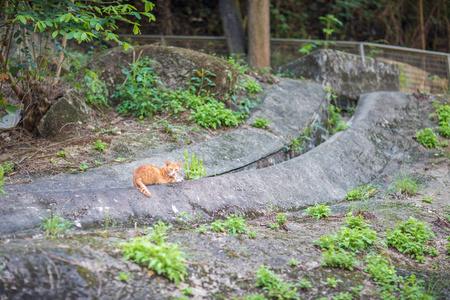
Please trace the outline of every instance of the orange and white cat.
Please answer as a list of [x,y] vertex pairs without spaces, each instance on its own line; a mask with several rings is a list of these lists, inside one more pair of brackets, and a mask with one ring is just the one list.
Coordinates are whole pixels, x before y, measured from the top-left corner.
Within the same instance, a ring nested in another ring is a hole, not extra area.
[[176,163],[172,163],[167,160],[166,164],[163,168],[159,168],[152,165],[144,165],[139,167],[135,169],[133,176],[133,183],[141,193],[142,192],[146,197],[151,197],[151,194],[145,185],[160,184],[182,181],[184,179],[179,179],[176,177],[179,173],[182,165],[182,161]]

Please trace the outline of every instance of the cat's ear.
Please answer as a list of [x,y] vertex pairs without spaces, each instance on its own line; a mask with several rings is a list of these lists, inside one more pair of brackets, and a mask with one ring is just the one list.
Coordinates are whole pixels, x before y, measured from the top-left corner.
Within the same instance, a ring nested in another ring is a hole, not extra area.
[[169,166],[170,165],[170,161],[168,160],[166,160],[166,166]]
[[180,162],[178,162],[179,167],[181,167],[183,163],[181,160]]

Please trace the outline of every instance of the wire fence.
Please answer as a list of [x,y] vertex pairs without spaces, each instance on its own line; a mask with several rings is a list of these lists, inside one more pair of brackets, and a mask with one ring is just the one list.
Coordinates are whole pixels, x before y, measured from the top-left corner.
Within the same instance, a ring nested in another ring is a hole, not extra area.
[[[299,51],[304,47],[310,46],[314,49],[319,49],[325,45],[330,49],[337,50],[361,56],[364,59],[371,58],[382,61],[396,63],[399,67],[400,72],[399,83],[401,87],[401,91],[408,92],[412,92],[418,90],[436,94],[444,93],[448,93],[449,89],[450,69],[450,54],[402,47],[362,42],[340,41],[329,41],[331,42],[313,40],[289,39],[271,38],[271,57],[272,69],[276,71],[281,66],[289,62],[306,55]],[[127,35],[121,37],[127,39],[132,45],[139,45],[157,43],[166,46],[174,46],[190,49],[220,56],[228,56],[227,42],[225,37],[204,36],[193,36]]]

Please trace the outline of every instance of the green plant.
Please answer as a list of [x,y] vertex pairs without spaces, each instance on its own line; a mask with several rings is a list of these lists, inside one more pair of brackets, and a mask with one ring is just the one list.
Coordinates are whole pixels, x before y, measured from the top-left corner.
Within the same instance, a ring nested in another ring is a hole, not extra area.
[[186,286],[181,289],[182,294],[186,296],[190,296],[194,294],[190,286]]
[[[449,141],[441,141],[441,147],[447,147],[449,145]],[[449,136],[450,138],[450,127],[448,127],[449,132],[448,130]]]
[[0,164],[0,194],[6,194],[6,191],[3,190],[2,187],[5,181],[4,174],[4,169]]
[[235,215],[230,215],[225,222],[226,227],[229,234],[233,235],[237,233],[244,233],[246,232],[247,220],[242,217]]
[[349,292],[342,292],[334,296],[332,296],[332,298],[334,300],[351,300],[353,299],[353,295]]
[[404,172],[401,172],[395,177],[394,182],[394,191],[399,193],[408,195],[410,196],[415,194],[418,192],[419,188],[418,184],[413,180],[411,176],[410,176]]
[[302,45],[302,46],[299,50],[299,52],[305,55],[306,55],[312,52],[317,46],[317,44],[313,43],[310,43],[306,44]]
[[210,224],[210,226],[212,231],[215,232],[225,232],[226,230],[226,223],[221,221],[222,220],[217,220]]
[[336,133],[340,131],[344,131],[350,128],[351,128],[351,126],[345,123],[341,122],[339,122],[334,130],[333,134],[334,133]]
[[199,70],[194,69],[192,72],[194,73],[194,76],[190,78],[189,86],[189,90],[196,94],[198,97],[202,94],[204,94],[209,95],[210,91],[207,89],[215,86],[210,77],[217,77],[215,74],[207,70],[203,69]]
[[298,262],[296,259],[293,259],[289,260],[288,264],[291,266],[295,266],[299,263]]
[[350,190],[348,192],[345,197],[346,197],[346,199],[351,201],[358,200],[363,200],[368,199],[373,197],[379,192],[378,187],[379,189],[379,186],[375,186],[375,187],[369,184],[370,185],[363,185],[359,187],[354,187]]
[[412,258],[416,258],[418,262],[423,262],[424,258],[424,246],[427,241],[434,237],[434,234],[424,222],[418,222],[415,218],[411,217],[408,221],[404,222],[399,222],[396,227],[392,230],[388,230],[386,235],[387,243],[391,245],[401,252],[405,254],[410,254]]
[[67,156],[67,154],[65,150],[62,150],[57,153],[56,154],[57,156],[63,158]]
[[399,280],[395,269],[395,266],[391,265],[387,259],[380,255],[374,254],[370,254],[366,256],[366,265],[365,270],[374,281],[378,284],[382,286],[386,289],[388,288],[392,289],[395,287],[391,284],[396,284]]
[[256,230],[250,230],[248,233],[248,238],[251,239],[255,239],[256,237]]
[[347,269],[352,270],[358,261],[356,259],[354,254],[346,251],[340,248],[335,249],[335,246],[330,246],[322,255],[323,260],[322,262],[322,266],[329,267],[338,267]]
[[253,80],[247,80],[243,86],[244,90],[250,94],[251,95],[253,95],[263,90],[257,82]]
[[164,244],[165,241],[167,237],[167,230],[171,229],[173,225],[167,225],[163,222],[162,221],[158,221],[157,223],[153,225],[153,228],[151,232],[148,237],[154,242],[159,245]]
[[311,215],[311,217],[317,220],[321,219],[322,218],[327,217],[332,214],[331,213],[330,207],[324,204],[317,204],[315,205],[307,208],[302,214],[303,215]]
[[279,226],[283,226],[285,225],[287,221],[286,214],[284,213],[278,213],[275,219],[275,221]]
[[365,228],[360,229],[356,228],[343,227],[333,233],[335,235],[325,235],[321,236],[319,240],[314,242],[314,243],[322,248],[327,248],[335,246],[344,247],[350,250],[355,252],[359,252],[363,250],[372,245],[375,241],[377,236],[375,231]]
[[319,17],[321,24],[325,26],[322,30],[325,34],[326,38],[325,47],[325,49],[327,49],[329,41],[331,35],[336,32],[340,32],[340,31],[336,26],[338,25],[343,27],[343,23],[333,15],[332,14],[328,14],[324,17]]
[[101,140],[97,140],[97,141],[93,143],[93,145],[92,150],[95,151],[95,150],[100,152],[104,150],[106,148],[107,144],[107,143],[102,142]]
[[127,273],[119,272],[118,277],[120,281],[128,282],[132,280],[130,277],[131,273]]
[[206,234],[207,229],[205,224],[204,224],[200,226],[196,229],[196,232],[203,234]]
[[448,241],[448,244],[446,245],[447,253],[448,254],[450,255],[450,236],[445,239]]
[[354,216],[353,216],[352,212],[350,212],[346,214],[345,226],[346,226],[353,229],[362,229],[367,227],[371,225],[367,224],[364,220],[364,218],[362,215]]
[[424,196],[422,199],[423,202],[430,203],[432,203],[436,200],[430,197]]
[[273,223],[268,226],[273,230],[276,230],[280,228],[278,227],[280,227],[278,223]]
[[269,125],[273,122],[269,119],[265,118],[265,116],[261,117],[263,118],[257,118],[253,121],[252,126],[253,126],[257,128],[265,129],[269,128]]
[[184,281],[185,275],[187,275],[185,261],[186,261],[184,253],[178,249],[178,244],[161,242],[156,244],[143,237],[137,237],[128,242],[119,243],[119,249],[123,254],[125,259],[134,261],[139,264],[143,264],[149,269],[155,270],[158,274],[167,276],[169,280],[173,280],[177,286],[180,281]]
[[2,165],[3,169],[5,175],[13,172],[14,170],[15,163],[13,162],[4,162],[4,163],[0,165],[1,167]]
[[236,54],[232,54],[227,60],[227,62],[237,70],[240,75],[242,75],[248,72],[250,69],[245,60],[237,55]]
[[108,98],[108,91],[106,83],[102,80],[100,80],[97,74],[93,71],[85,69],[85,74],[84,78],[86,90],[86,94],[85,101],[89,106],[94,107],[101,109],[103,107],[109,108],[109,106],[107,102]]
[[85,162],[81,162],[80,166],[79,167],[80,171],[82,172],[86,171],[89,167],[89,163]]
[[64,222],[62,216],[61,218],[60,214],[56,214],[51,211],[47,214],[45,214],[44,220],[40,224],[40,228],[44,229],[45,231],[46,236],[50,236],[53,239],[59,236],[65,236],[72,229],[73,223],[66,221]]
[[433,149],[440,145],[436,135],[433,130],[432,128],[426,128],[421,130],[416,133],[416,140],[421,144],[427,148]]
[[192,153],[189,163],[189,155],[187,150],[186,149],[184,153],[184,157],[185,163],[184,161],[183,168],[185,169],[186,177],[187,180],[197,179],[202,178],[206,176],[206,172],[203,166],[203,160],[195,157],[195,155],[196,154]]
[[342,282],[342,280],[338,279],[337,279],[334,277],[329,277],[325,283],[323,284],[327,285],[331,286],[329,287],[336,288],[338,283],[338,282]]
[[297,153],[299,153],[299,151],[303,149],[302,146],[302,141],[299,139],[298,139],[291,137],[289,146],[289,150],[293,151]]
[[286,283],[263,265],[257,270],[256,276],[257,280],[255,286],[264,288],[263,289],[268,291],[268,297],[270,298],[275,297],[279,299],[298,299],[299,297],[297,290],[293,284]]
[[435,298],[428,294],[427,294],[423,285],[424,281],[422,280],[417,280],[415,274],[411,274],[409,278],[405,282],[403,277],[400,277],[400,281],[404,284],[403,285],[401,289],[399,289],[400,293],[404,298],[402,299],[412,299],[431,300]]
[[297,285],[301,288],[305,289],[310,288],[312,287],[312,283],[309,281],[303,278],[302,280],[297,283]]
[[224,103],[218,101],[212,98],[205,104],[196,107],[191,110],[191,115],[188,120],[193,120],[199,125],[205,128],[211,128],[217,129],[217,127],[226,126],[230,127],[233,126],[238,126],[239,124],[244,122],[243,119],[248,116],[240,112],[236,112],[229,109],[226,109]]

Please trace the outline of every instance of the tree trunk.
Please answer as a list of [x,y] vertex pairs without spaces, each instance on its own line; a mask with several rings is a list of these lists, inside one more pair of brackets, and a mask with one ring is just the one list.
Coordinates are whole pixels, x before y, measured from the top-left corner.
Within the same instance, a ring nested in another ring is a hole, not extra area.
[[239,0],[220,0],[220,10],[223,27],[226,36],[229,53],[245,54],[245,38],[239,5]]
[[250,66],[256,69],[270,68],[271,64],[270,59],[270,28],[269,5],[269,0],[248,0],[248,14],[249,18],[248,25],[248,40],[249,44],[248,49],[248,62]]
[[172,18],[173,18],[170,7],[171,7],[171,0],[158,0],[157,4],[157,8],[160,10],[162,17],[164,20],[164,22],[162,22],[162,33],[165,35],[173,35],[173,27]]

